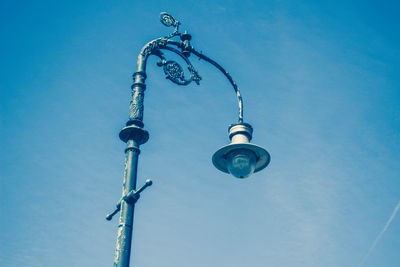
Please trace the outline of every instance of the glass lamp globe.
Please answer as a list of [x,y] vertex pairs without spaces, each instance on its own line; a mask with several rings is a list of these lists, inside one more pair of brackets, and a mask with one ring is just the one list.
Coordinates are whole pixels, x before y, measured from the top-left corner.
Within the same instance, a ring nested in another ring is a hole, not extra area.
[[231,144],[225,146],[219,149],[213,156],[212,160],[215,167],[224,172],[232,174],[234,177],[242,179],[248,177],[254,173],[263,169],[270,163],[270,154],[264,149],[256,145],[250,143],[252,136],[253,129],[250,124],[244,123],[239,123],[229,126],[229,136],[231,140]]
[[246,178],[253,174],[255,170],[256,164],[256,157],[254,153],[249,150],[243,149],[237,149],[229,153],[229,154],[227,158],[227,168],[230,174],[237,178]]

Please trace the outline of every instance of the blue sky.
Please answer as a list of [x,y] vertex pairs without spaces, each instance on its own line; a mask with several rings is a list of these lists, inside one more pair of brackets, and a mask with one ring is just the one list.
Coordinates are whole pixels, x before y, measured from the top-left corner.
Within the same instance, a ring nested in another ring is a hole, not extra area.
[[104,218],[120,198],[124,160],[124,145],[118,138],[118,132],[127,120],[130,97],[131,74],[135,71],[137,55],[146,42],[171,32],[158,21],[159,12],[166,11],[174,15],[193,36],[192,44],[225,67],[237,82],[244,98],[245,118],[254,128],[254,143],[265,147],[272,156],[271,164],[263,171],[243,180],[236,179],[215,169],[210,158],[219,147],[228,143],[227,127],[236,120],[236,98],[225,78],[205,62],[190,58],[202,78],[201,85],[178,86],[165,79],[154,58],[149,59],[144,121],[151,140],[140,148],[138,185],[143,184],[146,178],[151,178],[155,184],[144,192],[136,208],[132,266],[214,266],[225,267],[248,266],[400,266],[400,218],[396,216],[400,195],[399,135],[400,123],[400,63],[399,4],[395,2],[361,1],[233,1],[41,1],[29,2],[1,1],[0,6],[0,56],[0,208],[0,266],[112,266],[118,220],[107,222]]

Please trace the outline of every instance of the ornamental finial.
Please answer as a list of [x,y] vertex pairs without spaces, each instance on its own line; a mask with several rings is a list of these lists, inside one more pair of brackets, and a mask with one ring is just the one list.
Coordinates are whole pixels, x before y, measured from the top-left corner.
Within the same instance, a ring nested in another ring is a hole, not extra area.
[[174,26],[174,32],[167,37],[170,38],[174,36],[180,35],[179,30],[179,28],[180,22],[177,20],[171,15],[166,12],[161,12],[160,15],[160,20],[162,24],[168,27]]
[[160,15],[160,20],[162,24],[168,27],[172,26],[177,27],[180,23],[179,21],[175,20],[175,18],[171,15],[166,12],[161,12]]

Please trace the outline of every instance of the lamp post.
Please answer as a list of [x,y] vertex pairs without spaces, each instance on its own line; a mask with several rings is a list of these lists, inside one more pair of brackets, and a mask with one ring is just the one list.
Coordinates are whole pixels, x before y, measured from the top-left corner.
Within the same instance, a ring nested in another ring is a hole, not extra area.
[[[228,130],[231,143],[219,149],[212,157],[212,161],[216,168],[224,172],[229,173],[238,178],[245,178],[265,168],[270,163],[270,155],[265,149],[251,143],[253,129],[250,124],[243,122],[243,104],[240,92],[235,82],[222,66],[202,53],[197,51],[190,43],[191,35],[185,31],[183,34],[179,32],[180,22],[165,12],[160,14],[160,22],[168,27],[174,27],[174,31],[167,36],[152,40],[143,47],[138,57],[137,70],[133,75],[132,96],[129,117],[125,127],[121,130],[119,136],[121,140],[127,144],[125,151],[125,166],[123,184],[122,197],[116,206],[115,210],[105,218],[110,221],[114,215],[120,212],[117,241],[114,262],[114,266],[121,267],[128,267],[130,259],[133,228],[133,221],[135,204],[143,190],[152,184],[152,180],[146,180],[145,185],[136,191],[138,157],[140,152],[139,146],[149,141],[149,133],[144,129],[143,118],[143,107],[146,73],[146,65],[149,55],[155,55],[160,59],[157,65],[163,69],[166,78],[179,85],[187,85],[193,81],[198,84],[201,78],[189,60],[191,54],[210,63],[223,73],[232,86],[237,97],[239,110],[238,122],[231,125]],[[186,79],[182,67],[175,61],[166,59],[162,50],[171,51],[184,60],[188,67],[190,77]]]

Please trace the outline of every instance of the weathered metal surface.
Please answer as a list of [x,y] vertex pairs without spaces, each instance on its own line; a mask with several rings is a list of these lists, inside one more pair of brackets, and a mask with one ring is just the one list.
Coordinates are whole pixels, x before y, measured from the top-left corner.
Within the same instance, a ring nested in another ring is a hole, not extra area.
[[[179,32],[180,22],[167,13],[164,12],[160,14],[160,20],[162,24],[168,27],[174,27],[174,31],[169,35],[155,39],[147,43],[142,49],[139,54],[137,64],[137,71],[133,74],[132,97],[129,109],[129,118],[125,128],[121,129],[120,136],[121,140],[127,143],[125,169],[124,174],[122,198],[114,212],[107,216],[109,220],[120,210],[120,217],[114,263],[114,266],[121,267],[128,267],[131,253],[131,242],[133,231],[133,226],[134,210],[136,201],[139,196],[136,192],[137,170],[138,159],[140,151],[139,146],[147,142],[148,138],[148,133],[143,128],[144,98],[146,74],[146,66],[148,57],[154,55],[160,58],[158,66],[162,67],[166,78],[179,85],[188,85],[193,81],[198,84],[201,78],[189,60],[190,55],[193,54],[202,59],[210,63],[223,73],[232,85],[238,100],[239,111],[238,122],[243,123],[243,102],[239,89],[228,72],[220,65],[202,53],[195,50],[190,43],[191,35],[186,32],[182,33]],[[189,75],[185,75],[183,67],[177,62],[173,60],[167,60],[162,51],[169,51],[179,56],[187,65]],[[179,39],[172,39],[179,36]]]
[[[133,225],[134,211],[135,205],[128,203],[125,201],[121,201],[120,212],[120,216],[118,228],[117,242],[116,246],[114,262],[114,266],[119,267],[128,267],[130,259],[131,244],[133,229]],[[126,155],[122,195],[123,197],[133,190],[136,190],[137,172],[137,167],[139,152],[140,154],[139,145],[133,140],[129,140],[127,143]]]
[[[243,122],[243,103],[241,95],[237,85],[233,80],[229,73],[219,64],[205,55],[201,52],[196,51],[190,43],[191,35],[186,32],[180,34],[179,29],[180,22],[167,13],[163,11],[160,15],[160,20],[162,24],[168,27],[174,27],[174,31],[169,35],[155,39],[147,43],[142,49],[138,57],[138,68],[134,75],[134,83],[132,86],[132,99],[130,107],[130,114],[128,124],[136,124],[143,121],[143,106],[145,86],[146,72],[146,66],[147,60],[150,55],[157,55],[161,60],[157,65],[162,66],[166,78],[179,85],[188,85],[193,81],[199,84],[201,77],[188,59],[192,53],[201,59],[210,63],[222,72],[232,85],[238,100],[239,111],[238,122]],[[182,66],[177,62],[173,60],[167,60],[161,50],[167,50],[176,54],[184,60],[188,67],[190,77],[186,79]],[[172,39],[179,36],[179,40]]]

